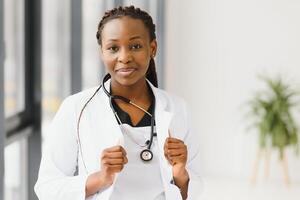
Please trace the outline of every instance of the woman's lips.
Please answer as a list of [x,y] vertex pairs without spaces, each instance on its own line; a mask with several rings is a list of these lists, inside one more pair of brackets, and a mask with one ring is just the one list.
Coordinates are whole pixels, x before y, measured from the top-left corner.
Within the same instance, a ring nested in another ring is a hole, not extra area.
[[137,70],[134,68],[122,68],[117,70],[116,69],[116,73],[117,73],[122,76],[128,76],[135,72]]

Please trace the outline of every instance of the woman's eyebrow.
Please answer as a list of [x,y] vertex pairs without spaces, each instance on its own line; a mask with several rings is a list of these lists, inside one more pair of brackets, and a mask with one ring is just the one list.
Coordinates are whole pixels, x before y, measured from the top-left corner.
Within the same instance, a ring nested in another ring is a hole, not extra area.
[[[143,38],[140,36],[134,36],[130,38],[128,39],[130,40],[139,39]],[[118,41],[118,39],[111,38],[109,39],[107,40],[109,41]]]
[[108,41],[118,41],[118,39],[108,39]]
[[134,36],[129,39],[130,40],[139,39],[143,38],[140,36]]

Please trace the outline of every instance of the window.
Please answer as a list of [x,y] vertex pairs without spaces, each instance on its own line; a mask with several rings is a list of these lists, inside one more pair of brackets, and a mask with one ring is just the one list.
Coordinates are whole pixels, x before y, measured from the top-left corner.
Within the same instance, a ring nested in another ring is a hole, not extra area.
[[[21,112],[25,109],[25,75],[24,71],[25,67],[25,46],[24,40],[25,36],[24,17],[25,10],[24,5],[24,0],[4,0],[4,40],[5,44],[4,75],[4,98],[5,118],[11,117]],[[4,187],[5,191],[5,200],[23,200],[27,197],[24,193],[27,187],[24,169],[25,171],[24,159],[26,156],[24,149],[25,139],[23,139],[6,146],[4,151],[5,169]]]
[[103,3],[106,1],[92,0],[87,0],[82,2],[83,9],[82,18],[82,48],[83,46],[82,55],[82,71],[83,89],[99,85],[104,74],[104,68],[101,62],[100,55],[100,48],[97,42],[96,35],[97,28],[105,9],[104,8],[105,4]]
[[23,110],[25,105],[24,86],[24,37],[25,33],[24,26],[24,0],[4,0],[4,30],[5,52],[4,68],[5,94],[5,117],[9,117]]
[[[0,92],[0,103],[4,105],[4,113],[1,106],[0,128],[1,140],[0,146],[1,158],[3,157],[4,162],[1,160],[0,166],[1,170],[5,167],[4,176],[1,172],[1,182],[0,199],[11,200],[21,200],[34,199],[33,189],[33,185],[40,159],[40,98],[40,76],[39,74],[40,70],[40,31],[40,5],[38,0],[0,0],[0,9],[3,14],[2,22],[0,27],[1,53],[5,52],[1,58],[1,72],[3,68],[5,72],[0,74],[1,83],[4,88]],[[1,44],[4,40],[4,45]]]
[[70,4],[70,0],[65,1],[55,0],[44,0],[42,3],[42,11],[43,9],[42,18],[42,63],[42,108],[44,129],[48,122],[56,112],[63,99],[70,94]]
[[22,139],[15,142],[6,146],[5,149],[5,200],[22,200],[26,199],[26,188],[27,190],[26,181],[27,180],[26,173],[26,167],[25,169],[26,163],[26,154],[25,152],[27,151],[26,146],[27,142],[26,139]]

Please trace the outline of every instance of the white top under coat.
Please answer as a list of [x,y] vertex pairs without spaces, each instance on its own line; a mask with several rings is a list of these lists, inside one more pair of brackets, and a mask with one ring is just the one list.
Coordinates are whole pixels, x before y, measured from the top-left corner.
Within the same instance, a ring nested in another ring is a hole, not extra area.
[[122,124],[123,129],[124,141],[124,148],[127,154],[128,162],[123,169],[119,174],[113,191],[110,200],[131,200],[135,199],[152,200],[165,200],[162,178],[160,173],[159,158],[158,160],[159,151],[156,137],[153,138],[153,142],[151,148],[153,155],[153,160],[146,162],[141,160],[140,156],[140,152],[146,148],[138,145],[139,144],[145,144],[145,141],[149,140],[151,128],[151,126],[141,127],[133,127],[127,124]]

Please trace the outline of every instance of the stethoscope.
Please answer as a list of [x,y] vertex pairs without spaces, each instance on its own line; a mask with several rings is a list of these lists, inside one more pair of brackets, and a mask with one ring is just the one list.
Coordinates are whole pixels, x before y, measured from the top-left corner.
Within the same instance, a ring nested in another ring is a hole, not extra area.
[[[120,126],[122,134],[123,132],[127,133],[125,129],[124,130],[123,125],[112,103],[112,101],[117,99],[121,100],[126,103],[130,104],[135,107],[141,110],[151,117],[151,126],[150,139],[145,142],[145,145],[141,145],[136,142],[133,138],[131,138],[135,143],[142,147],[146,147],[140,153],[140,157],[142,161],[148,162],[152,160],[153,158],[153,151],[152,153],[151,148],[153,141],[153,139],[155,135],[154,130],[154,124],[155,120],[154,113],[153,111],[153,115],[146,110],[125,97],[117,95],[113,95],[105,88],[105,84],[104,83],[111,77],[110,74],[106,74],[102,81],[102,85],[100,85],[89,99],[85,104],[81,110],[77,123],[77,134],[79,146],[80,151],[84,167],[85,167],[87,173],[87,168],[83,158],[82,148],[80,140],[79,128],[80,122],[83,112],[90,101],[91,101],[101,88],[103,89],[104,93],[108,96],[109,100],[110,106]],[[155,101],[153,101],[154,105],[154,109],[152,110],[155,110]],[[129,133],[128,136],[130,137]]]

